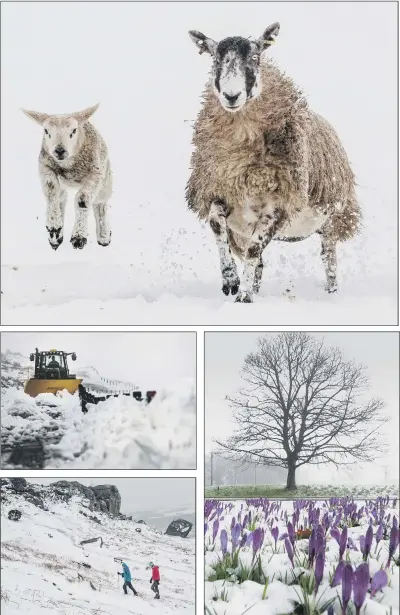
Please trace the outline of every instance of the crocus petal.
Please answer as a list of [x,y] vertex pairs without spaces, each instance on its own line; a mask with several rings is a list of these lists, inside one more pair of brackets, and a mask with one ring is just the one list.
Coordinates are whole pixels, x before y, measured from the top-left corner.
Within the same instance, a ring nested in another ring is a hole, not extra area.
[[354,574],[353,585],[354,603],[357,608],[361,608],[364,603],[367,593],[369,581],[369,568],[367,563],[362,563],[356,570]]
[[383,570],[378,570],[374,575],[371,582],[371,597],[372,597],[380,590],[387,585],[388,581],[388,577],[386,572]]
[[343,560],[342,559],[337,566],[332,579],[331,583],[331,587],[334,587],[340,584],[342,581],[345,564]]
[[353,570],[351,564],[346,564],[343,572],[342,583],[342,601],[344,608],[347,608],[351,595],[352,591],[353,581]]

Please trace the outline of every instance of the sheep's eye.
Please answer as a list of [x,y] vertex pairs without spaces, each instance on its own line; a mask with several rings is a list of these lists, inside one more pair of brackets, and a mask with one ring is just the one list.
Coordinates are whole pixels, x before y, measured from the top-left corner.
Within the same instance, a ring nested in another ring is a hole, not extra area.
[[258,55],[253,55],[252,58],[252,60],[257,61],[259,57]]
[[70,134],[70,138],[72,138],[72,136],[76,133],[76,129],[77,128],[73,129],[72,133]]
[[50,138],[50,134],[46,128],[45,131],[44,129],[46,136],[47,134]]

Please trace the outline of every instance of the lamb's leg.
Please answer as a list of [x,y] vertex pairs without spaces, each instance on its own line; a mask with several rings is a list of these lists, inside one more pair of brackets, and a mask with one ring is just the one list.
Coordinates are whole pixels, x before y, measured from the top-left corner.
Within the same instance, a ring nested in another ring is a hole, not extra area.
[[213,202],[210,209],[209,220],[210,225],[215,237],[219,253],[222,278],[222,290],[225,295],[234,295],[238,292],[240,281],[237,271],[236,265],[231,253],[229,246],[226,221],[227,211],[225,203],[221,199]]
[[324,264],[327,282],[326,285],[326,289],[329,293],[333,293],[337,291],[337,266],[336,245],[336,241],[329,236],[321,232],[321,257]]
[[108,214],[107,212],[108,206],[106,202],[100,202],[95,203],[93,207],[94,214],[96,222],[96,230],[97,240],[98,244],[105,247],[109,245],[111,241],[111,232],[108,219]]
[[262,214],[253,232],[245,255],[244,266],[244,270],[239,293],[235,302],[249,303],[253,303],[253,293],[258,291],[261,279],[262,267],[260,270],[260,264],[262,257],[262,252],[282,225],[285,219],[284,211],[276,207],[267,213]]
[[48,239],[51,246],[56,251],[63,241],[63,234],[64,214],[66,198],[66,193],[61,188],[59,180],[55,173],[47,167],[41,165],[39,169],[43,192],[45,196],[47,205],[46,216],[46,227],[48,234]]
[[76,249],[81,249],[87,244],[88,226],[88,218],[89,208],[93,203],[99,191],[102,179],[101,174],[95,174],[86,179],[81,185],[81,186],[75,197],[75,221],[72,233],[71,240],[72,246]]

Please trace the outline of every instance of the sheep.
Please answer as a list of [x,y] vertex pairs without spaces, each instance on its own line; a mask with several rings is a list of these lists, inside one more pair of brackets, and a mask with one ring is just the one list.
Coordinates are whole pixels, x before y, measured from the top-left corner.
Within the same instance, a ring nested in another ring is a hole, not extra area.
[[[271,240],[300,241],[317,232],[321,236],[321,253],[327,280],[326,289],[330,294],[337,290],[336,267],[336,243],[352,238],[359,230],[361,213],[355,192],[355,179],[345,151],[334,129],[324,118],[310,110],[303,94],[290,78],[280,71],[272,59],[262,60],[262,54],[274,43],[280,28],[279,22],[267,27],[260,39],[251,40],[240,37],[230,37],[217,42],[198,31],[190,31],[189,35],[201,53],[207,52],[214,59],[211,76],[203,96],[202,106],[194,126],[191,174],[186,187],[186,198],[189,209],[208,222],[215,237],[219,253],[223,294],[237,295],[236,302],[253,303],[254,294],[259,292],[263,269],[262,253]],[[240,281],[233,254],[243,262],[243,275]]]
[[62,244],[65,208],[67,199],[67,187],[78,189],[75,198],[75,221],[70,242],[74,249],[83,249],[87,242],[88,230],[88,215],[91,205],[95,216],[97,241],[100,246],[108,246],[112,238],[107,214],[108,202],[112,192],[112,173],[106,145],[101,135],[88,120],[98,108],[98,104],[82,111],[61,115],[55,115],[22,109],[25,114],[42,126],[44,130],[39,160],[39,172],[42,188],[47,203],[46,224],[50,246],[55,250]]

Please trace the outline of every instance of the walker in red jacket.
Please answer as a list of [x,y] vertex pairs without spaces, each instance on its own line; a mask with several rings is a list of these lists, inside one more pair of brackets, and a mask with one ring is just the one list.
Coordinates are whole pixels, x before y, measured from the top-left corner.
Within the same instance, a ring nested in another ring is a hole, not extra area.
[[156,599],[160,599],[159,588],[160,580],[160,576],[159,567],[153,564],[155,563],[151,562],[150,562],[148,566],[152,569],[152,578],[150,579],[151,587],[152,590],[155,594],[154,598]]

